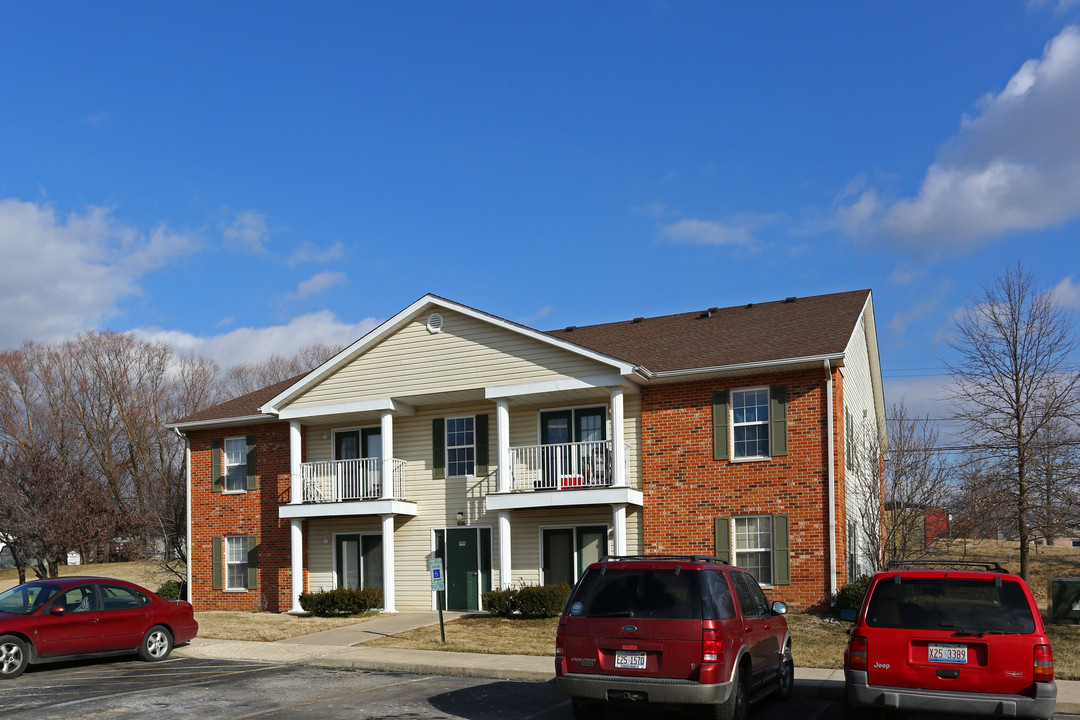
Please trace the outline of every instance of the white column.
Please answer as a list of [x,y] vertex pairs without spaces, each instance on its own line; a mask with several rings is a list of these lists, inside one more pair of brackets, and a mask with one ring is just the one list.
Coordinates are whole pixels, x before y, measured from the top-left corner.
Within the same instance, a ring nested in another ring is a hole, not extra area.
[[627,505],[624,503],[612,504],[613,512],[613,554],[618,556],[627,555],[626,542],[626,511]]
[[301,504],[303,500],[303,485],[301,468],[302,450],[302,427],[300,421],[290,421],[289,435],[290,439],[290,476],[291,480],[290,499],[290,504]]
[[303,591],[303,535],[301,519],[292,519],[290,536],[291,542],[291,588],[292,606],[290,612],[298,613],[303,611],[299,602],[300,595]]
[[509,417],[508,400],[497,400],[497,451],[498,473],[498,492],[510,492],[512,480],[510,466]]
[[384,598],[384,611],[389,613],[396,612],[395,603],[395,577],[394,554],[394,514],[384,514],[382,517],[383,588]]
[[612,430],[612,443],[613,485],[617,487],[626,487],[624,424],[624,393],[621,387],[611,389],[610,399]]
[[498,515],[499,537],[499,588],[505,590],[510,588],[512,571],[511,560],[511,527],[509,511],[500,511]]
[[393,443],[393,415],[388,410],[381,413],[382,472],[382,499],[394,499],[393,454],[394,450]]

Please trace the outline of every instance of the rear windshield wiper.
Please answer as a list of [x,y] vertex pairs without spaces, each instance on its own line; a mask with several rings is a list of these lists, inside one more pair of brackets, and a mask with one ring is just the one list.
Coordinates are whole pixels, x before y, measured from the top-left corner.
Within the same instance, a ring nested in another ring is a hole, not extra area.
[[621,610],[595,614],[594,614],[589,617],[634,617],[636,612],[632,609],[628,610]]

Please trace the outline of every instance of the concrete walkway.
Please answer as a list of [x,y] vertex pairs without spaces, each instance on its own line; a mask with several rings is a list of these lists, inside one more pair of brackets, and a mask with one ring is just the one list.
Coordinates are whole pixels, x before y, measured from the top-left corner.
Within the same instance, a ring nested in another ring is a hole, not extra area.
[[[447,652],[364,646],[366,641],[438,623],[438,614],[404,612],[380,616],[362,623],[273,642],[238,641],[196,638],[188,644],[175,649],[174,656],[227,660],[238,660],[350,669],[485,678],[546,683],[554,678],[553,657]],[[795,668],[795,693],[804,696],[839,700],[843,698],[844,678],[842,669]],[[1080,681],[1059,681],[1056,712],[1080,714]],[[444,621],[462,617],[461,613],[444,613]]]

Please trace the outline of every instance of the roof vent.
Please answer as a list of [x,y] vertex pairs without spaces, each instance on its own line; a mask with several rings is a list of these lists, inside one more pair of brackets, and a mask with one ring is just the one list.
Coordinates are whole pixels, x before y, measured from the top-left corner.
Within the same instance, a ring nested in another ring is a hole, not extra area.
[[635,324],[642,323],[644,319],[643,317],[635,317],[631,322]]
[[746,305],[746,309],[749,309],[753,308],[753,303],[749,303]]
[[576,326],[567,326],[564,331],[567,332],[573,332],[576,328]]
[[784,303],[792,303],[796,302],[797,298],[798,297],[792,296],[788,297],[784,300]]
[[432,313],[427,320],[426,327],[427,331],[432,334],[436,334],[440,332],[444,324],[444,320],[440,313]]
[[701,313],[699,317],[702,318],[710,318],[719,311],[719,307],[711,307]]

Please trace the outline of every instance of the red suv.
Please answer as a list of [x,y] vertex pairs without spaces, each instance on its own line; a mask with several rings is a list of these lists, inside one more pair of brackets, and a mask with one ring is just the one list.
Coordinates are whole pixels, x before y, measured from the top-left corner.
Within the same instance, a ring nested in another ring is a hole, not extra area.
[[993,563],[947,563],[964,569],[902,569],[880,572],[872,579],[854,624],[845,658],[846,696],[850,708],[857,712],[862,708],[891,708],[1043,718],[1052,718],[1056,699],[1052,651],[1040,615],[1027,583]]
[[573,589],[559,623],[556,644],[556,683],[559,690],[572,698],[574,718],[603,718],[610,705],[635,705],[655,707],[695,705],[708,706],[714,718],[745,718],[748,703],[775,691],[787,698],[793,686],[791,638],[784,616],[788,608],[781,601],[770,604],[750,573],[712,557],[635,556],[606,558],[589,566]]

